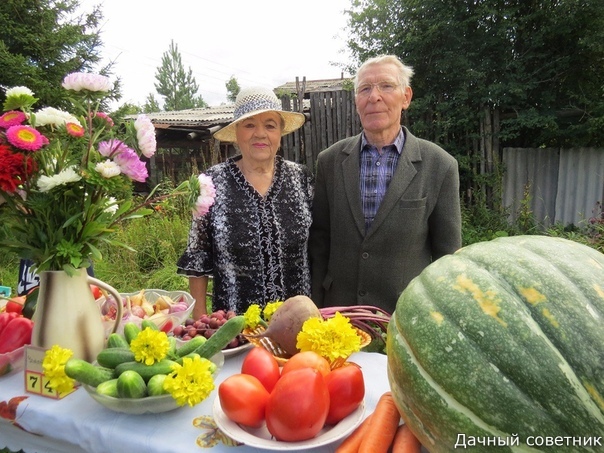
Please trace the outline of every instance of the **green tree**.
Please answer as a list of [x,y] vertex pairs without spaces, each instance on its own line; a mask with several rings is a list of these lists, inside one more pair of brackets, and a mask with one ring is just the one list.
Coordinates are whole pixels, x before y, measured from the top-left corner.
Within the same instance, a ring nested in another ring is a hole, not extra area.
[[495,198],[500,170],[499,151],[503,146],[527,147],[604,146],[604,86],[601,75],[604,71],[604,3],[599,0],[428,0],[353,0],[348,16],[349,39],[348,45],[357,63],[377,54],[394,53],[415,69],[412,83],[414,97],[406,120],[418,135],[440,143],[460,161],[464,193],[477,193],[486,187],[485,195]]
[[147,97],[145,103],[143,107],[143,112],[146,113],[160,112],[161,111],[161,107],[159,103],[155,97],[151,92]]
[[[25,86],[31,89],[39,100],[36,106],[41,107],[51,105],[59,108],[65,105],[62,99],[64,93],[60,86],[64,76],[72,72],[85,72],[93,70],[100,60],[100,51],[102,44],[99,33],[98,26],[103,16],[99,6],[94,7],[91,12],[79,16],[75,15],[80,3],[76,0],[3,0],[0,4],[0,85],[4,89],[15,86]],[[110,74],[111,64],[97,72],[106,75]],[[119,88],[108,100],[119,98]],[[5,99],[3,90],[0,99]]]
[[239,93],[241,89],[241,88],[237,80],[234,76],[231,76],[231,77],[225,84],[227,91],[227,100],[230,102],[235,102],[236,98]]
[[191,68],[186,71],[183,65],[181,55],[176,44],[172,40],[169,49],[169,50],[163,54],[161,66],[157,69],[155,77],[157,81],[155,87],[158,93],[164,97],[163,111],[173,111],[207,106],[201,95],[197,95],[199,88],[193,75]]

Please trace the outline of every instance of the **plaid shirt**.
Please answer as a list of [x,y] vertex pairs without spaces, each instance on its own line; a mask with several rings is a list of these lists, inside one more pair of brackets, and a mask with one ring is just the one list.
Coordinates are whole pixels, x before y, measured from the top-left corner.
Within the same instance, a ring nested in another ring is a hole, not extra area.
[[366,232],[368,231],[374,219],[395,170],[401,153],[403,148],[405,138],[401,127],[401,129],[393,144],[382,147],[381,154],[376,147],[368,143],[364,133],[362,137],[360,159],[360,192],[362,207],[365,219]]

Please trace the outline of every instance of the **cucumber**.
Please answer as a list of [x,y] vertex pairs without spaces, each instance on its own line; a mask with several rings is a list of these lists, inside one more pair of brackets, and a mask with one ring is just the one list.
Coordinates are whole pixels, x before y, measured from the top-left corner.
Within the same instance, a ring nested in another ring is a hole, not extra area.
[[123,335],[118,333],[111,333],[108,338],[107,341],[107,348],[114,348],[116,347],[127,348],[129,347],[129,343],[128,343]]
[[188,354],[196,350],[196,349],[207,341],[205,337],[201,335],[197,335],[184,343],[180,348],[177,348],[176,353],[178,357],[183,357]]
[[146,383],[142,376],[133,370],[127,370],[118,376],[117,381],[117,393],[119,398],[144,398],[147,394],[147,388]]
[[149,396],[156,396],[163,395],[169,393],[163,388],[163,384],[168,375],[164,374],[156,374],[148,381],[147,386],[147,392]]
[[118,396],[117,387],[117,383],[118,379],[116,377],[115,379],[111,379],[103,382],[99,384],[96,388],[96,392],[101,395],[113,397],[117,398]]
[[83,384],[89,385],[96,388],[101,383],[111,379],[114,377],[114,370],[100,366],[96,366],[82,359],[70,358],[65,365],[65,374],[69,377]]
[[239,315],[233,317],[228,320],[205,342],[193,351],[197,353],[202,357],[209,359],[228,345],[237,335],[241,334],[245,325],[245,321],[244,316]]
[[136,324],[132,322],[127,322],[124,326],[124,336],[129,345],[133,339],[141,332],[141,328]]
[[142,376],[145,382],[150,381],[151,377],[157,374],[172,374],[172,367],[177,364],[176,362],[168,359],[164,359],[151,365],[146,365],[146,364],[134,361],[121,363],[115,367],[115,375],[118,377],[126,371],[135,371]]
[[184,358],[190,358],[192,359],[196,357],[200,358],[202,357],[198,354],[194,352],[192,352],[188,354],[181,357],[179,357],[175,360],[177,364],[183,365],[184,361]]
[[168,358],[176,357],[177,343],[176,338],[172,336],[169,336],[168,338],[170,345],[169,349],[167,354]]
[[141,330],[143,330],[148,327],[152,329],[153,330],[158,331],[160,330],[157,324],[156,324],[152,321],[148,319],[143,319],[141,325]]
[[135,354],[131,351],[129,347],[115,347],[113,348],[107,348],[100,351],[97,356],[97,360],[98,364],[104,367],[110,368],[114,368],[121,363],[133,361],[135,360]]

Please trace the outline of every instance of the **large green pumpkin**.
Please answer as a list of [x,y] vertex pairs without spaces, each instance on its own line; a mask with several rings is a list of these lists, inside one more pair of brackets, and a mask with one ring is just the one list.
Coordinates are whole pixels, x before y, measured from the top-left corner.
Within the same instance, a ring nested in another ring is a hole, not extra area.
[[409,284],[400,297],[388,328],[388,375],[392,393],[404,420],[431,453],[452,451],[457,446],[475,447],[470,451],[604,451],[604,290],[604,255],[589,247],[564,239],[541,236],[518,236],[497,239],[468,246],[431,264]]

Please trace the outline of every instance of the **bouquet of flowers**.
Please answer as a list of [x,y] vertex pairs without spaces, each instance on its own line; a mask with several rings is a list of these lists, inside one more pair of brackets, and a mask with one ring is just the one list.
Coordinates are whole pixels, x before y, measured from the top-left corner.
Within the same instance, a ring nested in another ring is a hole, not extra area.
[[150,120],[144,114],[118,128],[107,114],[99,110],[102,99],[113,86],[106,76],[84,73],[72,73],[65,77],[62,85],[67,92],[74,111],[68,112],[49,107],[33,111],[32,107],[38,101],[27,87],[15,87],[7,90],[3,114],[0,118],[0,223],[7,227],[10,235],[0,246],[12,249],[19,257],[34,260],[38,272],[49,270],[63,270],[70,274],[102,257],[97,246],[102,242],[112,243],[111,236],[119,222],[153,213],[153,204],[173,196],[187,196],[195,215],[205,214],[213,202],[214,188],[210,179],[205,175],[193,176],[168,194],[158,195],[157,186],[147,197],[136,202],[133,196],[133,182],[145,182],[149,176],[143,157],[151,157],[156,151],[155,129]]

